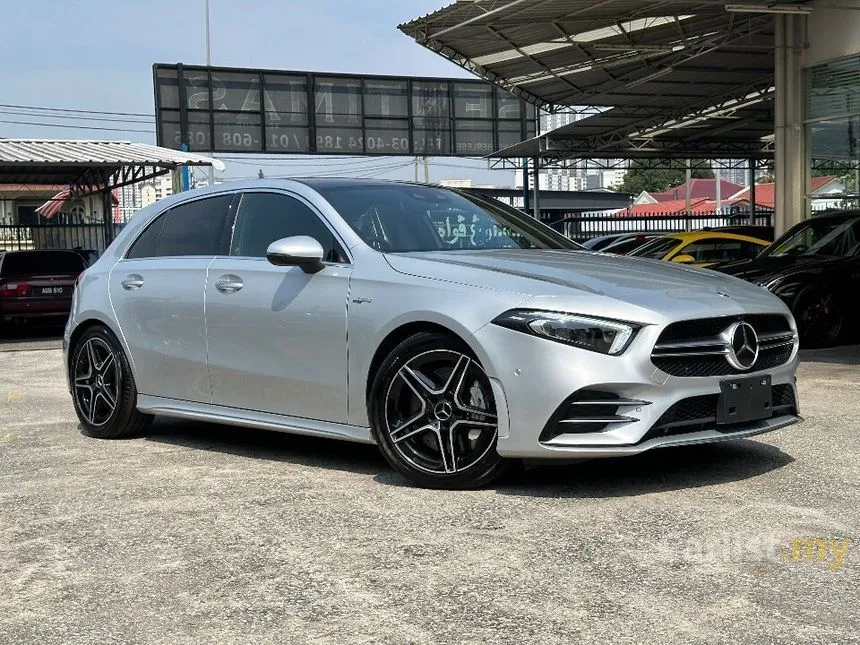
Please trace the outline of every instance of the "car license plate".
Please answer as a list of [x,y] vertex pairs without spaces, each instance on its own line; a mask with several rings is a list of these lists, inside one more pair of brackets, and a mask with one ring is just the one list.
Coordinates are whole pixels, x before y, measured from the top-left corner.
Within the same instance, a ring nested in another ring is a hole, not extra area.
[[720,385],[721,389],[717,409],[717,425],[742,423],[771,417],[773,413],[772,408],[772,389],[770,376],[758,376],[746,378],[722,381]]
[[39,294],[44,296],[49,295],[62,295],[66,293],[67,287],[59,286],[52,286],[48,287],[39,287]]

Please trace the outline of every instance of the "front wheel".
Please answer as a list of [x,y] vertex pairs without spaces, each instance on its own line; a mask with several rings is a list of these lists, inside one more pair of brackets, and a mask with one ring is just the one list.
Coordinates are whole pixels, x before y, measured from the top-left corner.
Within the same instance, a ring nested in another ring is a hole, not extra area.
[[496,453],[498,423],[496,408],[489,380],[480,364],[465,345],[453,337],[437,333],[419,333],[402,342],[386,357],[376,375],[369,402],[374,437],[387,461],[397,470],[423,488],[468,489],[483,486],[498,478],[509,464]]
[[115,337],[106,327],[99,325],[86,330],[72,349],[72,357],[69,369],[74,408],[86,434],[94,437],[112,439],[129,437],[141,433],[151,422],[152,416],[137,411],[137,391],[129,365],[121,346]]

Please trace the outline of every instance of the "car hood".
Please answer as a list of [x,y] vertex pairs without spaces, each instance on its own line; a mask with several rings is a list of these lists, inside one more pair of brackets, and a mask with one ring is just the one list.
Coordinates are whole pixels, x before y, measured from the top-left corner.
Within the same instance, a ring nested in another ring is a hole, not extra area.
[[783,256],[779,257],[765,256],[725,264],[714,267],[717,271],[752,282],[765,282],[781,275],[785,275],[800,271],[814,270],[841,262],[845,258],[833,257],[799,256]]
[[556,306],[560,309],[631,319],[658,321],[688,317],[724,315],[757,311],[781,311],[783,307],[780,301],[764,290],[739,280],[709,270],[686,267],[662,261],[581,251],[529,250],[505,250],[419,252],[387,254],[386,259],[395,270],[401,273],[473,286],[526,294],[534,297],[529,306]]

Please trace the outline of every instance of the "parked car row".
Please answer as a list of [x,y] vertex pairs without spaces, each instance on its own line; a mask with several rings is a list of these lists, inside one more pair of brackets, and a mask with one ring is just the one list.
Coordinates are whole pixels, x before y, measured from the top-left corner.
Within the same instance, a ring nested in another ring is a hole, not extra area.
[[860,320],[860,306],[852,294],[860,293],[860,210],[820,215],[797,224],[774,242],[772,227],[756,226],[731,226],[686,233],[627,232],[593,238],[583,245],[587,248],[609,253],[662,260],[710,268],[754,283],[778,295],[794,313],[803,345],[809,347],[830,346],[840,341],[856,338],[856,329]]
[[[850,294],[860,286],[860,211],[818,216],[795,226],[773,243],[773,227],[757,226],[729,226],[686,233],[624,232],[592,238],[582,243],[586,249],[607,253],[662,260],[711,268],[755,283],[768,289],[783,299],[795,315],[804,346],[828,346],[850,337],[858,320],[858,304]],[[75,279],[94,259],[95,251],[36,250],[32,251],[0,252],[0,325],[34,319],[62,322],[68,315]]]

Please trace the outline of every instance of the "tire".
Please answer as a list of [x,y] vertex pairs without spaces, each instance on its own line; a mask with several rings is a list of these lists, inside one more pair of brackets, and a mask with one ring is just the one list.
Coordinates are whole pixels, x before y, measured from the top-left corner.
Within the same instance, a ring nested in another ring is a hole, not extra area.
[[482,487],[497,479],[508,469],[509,463],[496,453],[497,429],[496,409],[489,381],[480,364],[466,345],[455,337],[439,333],[421,332],[405,340],[395,347],[383,361],[375,376],[368,403],[373,435],[384,457],[393,468],[421,487],[441,489],[470,489]]
[[126,356],[115,336],[106,327],[99,325],[87,330],[77,341],[71,353],[72,358],[69,367],[69,374],[75,411],[86,435],[106,439],[119,439],[140,435],[149,425],[154,417],[137,411],[137,390]]
[[796,298],[792,310],[797,324],[801,346],[805,348],[828,347],[836,343],[842,331],[843,325],[843,315],[838,306],[834,304],[834,298],[832,293],[814,288],[803,290]]

